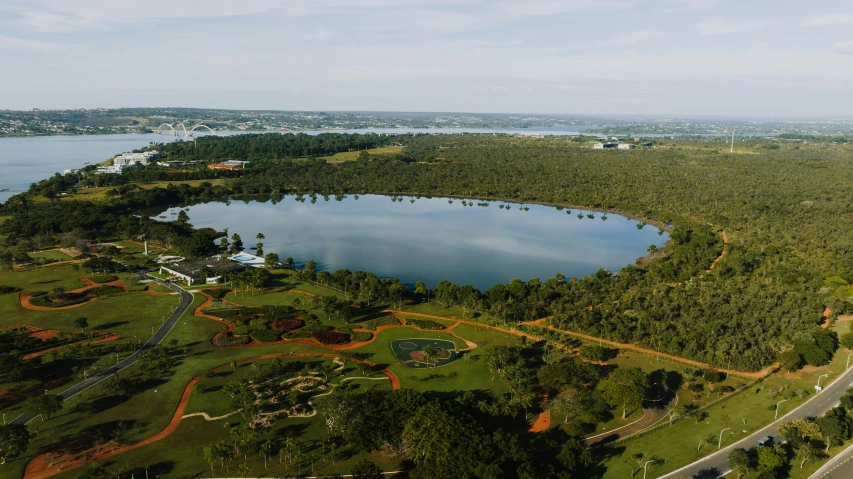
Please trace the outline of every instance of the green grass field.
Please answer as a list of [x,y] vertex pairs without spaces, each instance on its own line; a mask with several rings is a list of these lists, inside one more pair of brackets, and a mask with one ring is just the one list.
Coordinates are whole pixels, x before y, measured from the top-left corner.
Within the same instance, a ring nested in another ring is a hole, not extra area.
[[28,255],[33,258],[42,258],[50,260],[66,261],[72,259],[72,257],[61,251],[57,249],[47,250],[31,253]]
[[362,151],[366,151],[368,154],[375,155],[399,153],[403,151],[403,147],[390,147],[383,147],[367,149],[368,150],[341,152],[328,157],[325,157],[326,161],[333,163],[355,160],[358,158]]

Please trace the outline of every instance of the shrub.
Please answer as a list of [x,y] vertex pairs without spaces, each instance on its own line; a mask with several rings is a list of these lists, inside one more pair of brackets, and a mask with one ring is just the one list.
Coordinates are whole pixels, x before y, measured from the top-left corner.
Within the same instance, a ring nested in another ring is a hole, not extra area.
[[365,322],[364,325],[365,329],[372,330],[376,330],[378,326],[387,325],[400,325],[401,323],[399,319],[392,315],[382,317],[373,319]]
[[0,285],[0,295],[12,293],[18,291],[18,289],[14,287],[8,286]]
[[344,344],[350,342],[350,336],[346,334],[333,331],[315,331],[311,333],[312,338],[316,340],[322,344],[327,345]]
[[245,336],[234,336],[229,332],[224,332],[226,333],[221,333],[215,337],[215,341],[218,345],[223,347],[239,345],[246,344],[249,342],[249,337]]
[[831,358],[831,354],[814,343],[804,340],[802,341],[796,341],[794,350],[799,353],[808,365],[815,366],[822,366],[829,363]]
[[251,326],[247,325],[243,325],[245,326],[239,326],[234,329],[234,333],[235,335],[244,336],[248,335],[253,332],[252,331]]
[[429,330],[440,330],[445,329],[445,326],[437,322],[431,320],[425,319],[406,319],[406,324],[413,325],[420,329]]
[[254,319],[249,322],[249,324],[253,331],[267,330],[269,329],[267,325],[268,323],[269,322],[264,319]]
[[616,357],[618,350],[597,345],[584,345],[579,350],[579,354],[581,358],[593,361],[608,361],[608,360]]
[[266,305],[261,308],[262,313],[264,317],[270,320],[287,319],[293,318],[296,314],[296,310],[288,306]]
[[[47,295],[46,293],[35,297],[31,297],[30,302],[33,305],[41,307],[52,307],[56,308],[61,307],[79,304],[86,302],[88,298],[84,295],[69,295],[64,293]],[[56,295],[56,299],[50,298]]]
[[270,325],[273,330],[282,331],[290,331],[301,328],[305,325],[305,322],[298,318],[293,319],[280,319],[273,321]]
[[94,275],[87,278],[92,282],[100,284],[104,283],[108,283],[120,279],[114,275]]
[[312,333],[305,331],[292,331],[285,333],[282,337],[285,339],[306,339],[312,337]]
[[206,314],[220,318],[220,319],[232,317],[239,315],[239,311],[236,309],[220,309],[216,310],[204,309],[202,312]]
[[205,289],[201,291],[208,295],[215,300],[220,300],[225,297],[229,290],[225,289],[215,288],[217,289]]
[[362,342],[371,340],[373,336],[373,334],[369,332],[353,332],[352,334],[351,332],[352,341],[358,342]]
[[257,331],[253,331],[251,334],[252,339],[259,342],[272,342],[280,340],[282,337],[280,331],[266,329],[266,330]]
[[124,289],[118,286],[107,285],[103,285],[86,291],[85,293],[97,297],[112,294],[120,293],[124,292]]
[[725,373],[719,371],[713,370],[707,370],[704,377],[709,383],[716,383],[725,380]]
[[840,344],[845,348],[849,349],[853,349],[853,332],[848,332],[841,335],[839,339]]

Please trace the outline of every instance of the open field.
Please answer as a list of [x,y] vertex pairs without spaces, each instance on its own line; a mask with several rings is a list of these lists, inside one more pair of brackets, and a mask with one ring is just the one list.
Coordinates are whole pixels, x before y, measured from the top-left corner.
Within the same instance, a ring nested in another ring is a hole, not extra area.
[[337,153],[331,156],[325,157],[327,162],[334,163],[354,160],[358,158],[362,151],[366,151],[368,154],[375,155],[390,154],[402,152],[404,148],[392,146],[390,147],[370,148],[370,149],[358,151],[350,151]]
[[[73,199],[95,201],[102,201],[106,199],[105,193],[115,187],[110,186],[108,187],[100,187],[82,188],[78,189],[76,193],[58,197],[61,199]],[[152,189],[156,187],[164,188],[171,184],[179,185],[180,184],[187,184],[193,186],[197,186],[203,182],[207,182],[215,184],[221,180],[214,179],[210,180],[190,180],[168,181],[162,181],[147,183],[136,183],[141,189]]]

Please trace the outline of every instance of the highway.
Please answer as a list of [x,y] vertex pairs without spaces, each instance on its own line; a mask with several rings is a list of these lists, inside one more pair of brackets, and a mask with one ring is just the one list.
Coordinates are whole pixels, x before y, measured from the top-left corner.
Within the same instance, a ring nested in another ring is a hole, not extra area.
[[[804,403],[781,418],[740,440],[723,448],[717,452],[670,473],[659,477],[663,479],[674,479],[680,477],[692,477],[701,472],[706,473],[711,470],[716,470],[719,477],[730,471],[728,463],[728,456],[731,451],[737,448],[750,449],[762,438],[773,436],[776,443],[784,439],[778,435],[777,428],[780,422],[807,417],[819,417],[832,408],[838,405],[840,399],[853,384],[853,368],[846,371],[823,389]],[[850,448],[841,454],[851,454]]]
[[[180,294],[181,302],[177,308],[147,342],[131,355],[113,366],[92,376],[85,380],[63,391],[59,395],[64,401],[92,387],[116,373],[134,364],[142,355],[146,351],[162,342],[177,323],[190,306],[193,300],[193,294],[174,284],[165,282],[143,273],[141,276],[154,280]],[[12,420],[11,424],[26,424],[38,414],[24,413]]]

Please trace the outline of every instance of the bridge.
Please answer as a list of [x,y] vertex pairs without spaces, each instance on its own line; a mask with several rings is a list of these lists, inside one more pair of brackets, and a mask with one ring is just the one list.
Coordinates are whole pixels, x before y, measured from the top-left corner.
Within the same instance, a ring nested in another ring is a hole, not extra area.
[[182,129],[185,137],[193,137],[194,133],[197,129],[206,129],[210,133],[216,136],[221,136],[209,127],[202,124],[194,126],[188,131],[184,123],[179,123],[175,125],[164,123],[157,128],[156,133],[159,134],[164,130],[167,129],[171,130],[171,134],[174,136],[179,136],[178,128]]

